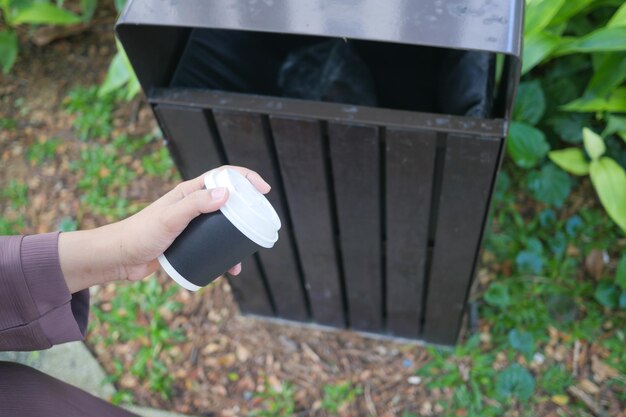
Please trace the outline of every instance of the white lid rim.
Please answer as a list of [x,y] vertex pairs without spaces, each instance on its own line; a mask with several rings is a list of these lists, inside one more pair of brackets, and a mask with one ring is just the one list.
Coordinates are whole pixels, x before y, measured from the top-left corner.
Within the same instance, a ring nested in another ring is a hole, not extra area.
[[194,284],[189,281],[180,274],[171,264],[166,257],[165,254],[161,254],[157,259],[161,266],[170,277],[177,283],[184,288],[188,290],[193,292],[198,291],[201,287]]
[[[238,213],[237,209],[242,206],[229,198],[226,203],[219,209],[233,226],[240,231],[243,235],[256,244],[264,248],[272,248],[278,239],[278,230],[281,226],[276,227],[271,220],[260,218],[255,213],[251,213],[257,220],[262,222],[256,224],[257,228],[253,226]],[[233,193],[228,175],[242,175],[235,171],[227,168],[219,171],[215,170],[205,176],[204,180],[206,189],[214,188],[220,186],[228,188],[230,193]],[[279,223],[280,220],[269,202],[266,202],[273,212]]]

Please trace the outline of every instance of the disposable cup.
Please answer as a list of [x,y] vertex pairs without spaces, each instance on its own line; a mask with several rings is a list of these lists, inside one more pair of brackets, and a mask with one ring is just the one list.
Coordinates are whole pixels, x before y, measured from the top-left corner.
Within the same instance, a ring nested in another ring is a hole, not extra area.
[[239,172],[228,168],[210,172],[204,179],[206,188],[226,187],[229,192],[229,197],[219,211],[201,215],[194,219],[158,259],[161,266],[172,279],[188,290],[196,291],[212,282],[235,265],[262,248],[272,248],[277,240],[281,222],[275,210],[266,198]]

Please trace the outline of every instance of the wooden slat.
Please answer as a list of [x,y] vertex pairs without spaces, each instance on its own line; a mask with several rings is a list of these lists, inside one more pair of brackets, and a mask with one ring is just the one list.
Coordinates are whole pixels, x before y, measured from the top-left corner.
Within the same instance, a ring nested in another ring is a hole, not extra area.
[[273,188],[267,197],[274,207],[282,221],[282,229],[280,233],[280,238],[271,250],[260,250],[259,255],[274,302],[279,317],[292,320],[308,321],[307,305],[300,276],[297,268],[295,252],[290,239],[291,234],[283,208],[284,204],[277,168],[272,161],[272,151],[265,134],[261,116],[257,114],[226,111],[215,111],[214,115],[218,131],[230,164],[245,166],[258,172]]
[[328,130],[335,191],[343,267],[348,304],[349,323],[352,328],[364,331],[379,332],[383,331],[383,280],[381,267],[380,178],[379,144],[377,128],[342,124],[329,124]]
[[198,176],[211,169],[221,165],[220,157],[215,147],[203,109],[164,105],[156,105],[155,110],[158,119],[163,129],[171,153],[183,178],[188,179]]
[[433,174],[435,161],[436,133],[410,130],[388,129],[386,133],[386,209],[386,289],[387,323],[388,331],[395,336],[413,338],[419,337],[424,282],[425,266],[427,255],[428,232]]
[[435,238],[431,272],[429,279],[423,338],[428,342],[451,345],[456,342],[477,253],[487,209],[491,186],[495,173],[502,140],[450,135],[447,139],[446,152]]
[[[221,160],[216,143],[217,138],[213,138],[205,113],[201,109],[159,105],[154,108],[156,113],[169,142],[170,150],[174,153],[175,159],[184,178],[190,178],[200,175],[206,171],[219,166],[226,162]],[[242,312],[246,313],[264,315],[273,315],[273,309],[255,257],[243,261],[243,271],[237,278],[229,279],[232,290]]]
[[329,185],[326,179],[326,165],[324,159],[324,149],[319,122],[302,119],[272,118],[270,120],[290,211],[306,284],[309,291],[313,319],[321,324],[341,327],[345,325],[339,269],[335,250],[334,233],[332,225],[331,197],[329,193]]

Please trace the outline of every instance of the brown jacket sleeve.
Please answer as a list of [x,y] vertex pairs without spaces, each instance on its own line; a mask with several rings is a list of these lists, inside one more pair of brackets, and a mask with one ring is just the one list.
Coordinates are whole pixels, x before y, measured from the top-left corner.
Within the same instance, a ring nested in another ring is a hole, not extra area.
[[15,351],[47,349],[54,345],[83,338],[86,330],[89,306],[89,294],[87,290],[70,295],[61,270],[58,249],[58,240],[59,232],[29,236],[0,236],[0,350],[11,350]]

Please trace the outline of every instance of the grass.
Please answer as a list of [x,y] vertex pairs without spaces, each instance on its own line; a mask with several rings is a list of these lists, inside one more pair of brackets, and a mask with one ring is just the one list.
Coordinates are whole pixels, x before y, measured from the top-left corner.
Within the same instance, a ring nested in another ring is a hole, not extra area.
[[85,87],[79,86],[70,91],[64,102],[66,110],[75,117],[73,123],[73,125],[79,138],[84,141],[96,138],[104,138],[109,136],[113,129],[112,121],[113,119],[113,111],[116,105],[123,97],[120,93],[114,93],[108,94],[103,97],[98,95],[98,86],[95,85],[90,87]]
[[343,408],[354,401],[356,397],[362,394],[363,390],[359,387],[354,387],[350,381],[336,384],[328,384],[323,387],[324,396],[321,404],[321,408],[331,414],[335,414]]
[[[572,375],[571,363],[546,353],[555,343],[570,351],[577,341],[600,346],[610,353],[601,360],[618,370],[626,370],[626,314],[617,301],[622,289],[615,279],[614,262],[604,269],[599,282],[584,272],[584,259],[593,250],[605,251],[615,260],[624,250],[623,238],[615,226],[600,209],[586,206],[571,212],[532,204],[528,191],[512,184],[525,184],[525,173],[514,169],[500,176],[494,202],[493,225],[485,241],[485,266],[488,275],[472,302],[478,306],[480,326],[478,331],[452,350],[428,348],[430,359],[427,365],[415,370],[428,390],[438,389],[452,394],[439,402],[445,416],[475,416],[534,415],[534,410],[548,403],[567,404],[572,414],[581,413],[585,406],[567,396],[567,388],[576,383]],[[160,138],[154,135],[135,137],[124,135],[112,138],[111,114],[117,98],[106,98],[103,103],[93,105],[94,89],[74,90],[66,102],[67,109],[75,115],[75,129],[82,140],[94,139],[84,144],[79,158],[70,168],[80,177],[79,185],[85,209],[113,220],[124,217],[142,207],[126,199],[128,187],[145,176],[166,177],[173,175],[172,163],[165,147],[154,145]],[[181,307],[170,301],[175,289],[165,290],[152,279],[144,282],[119,286],[114,300],[94,307],[98,326],[105,326],[101,342],[112,347],[117,341],[141,341],[129,370],[119,358],[114,359],[112,381],[119,381],[127,372],[166,399],[172,395],[173,382],[166,365],[167,350],[183,336],[177,330],[169,328],[162,309],[175,313]],[[256,394],[263,404],[253,415],[264,417],[289,416],[295,412],[297,386],[285,381],[280,388],[265,384],[264,390]],[[331,416],[338,413],[362,394],[360,388],[346,382],[322,387],[321,408]],[[37,165],[55,156],[55,145],[37,142],[29,151],[29,158]],[[609,378],[601,388],[611,390],[626,403],[626,384],[620,378]],[[24,202],[27,191],[19,184],[11,184],[2,195],[11,201]],[[133,399],[130,391],[121,390],[114,400],[123,402]],[[20,226],[0,217],[0,230]],[[76,222],[69,218],[63,227],[77,227]],[[239,375],[232,373],[227,377],[234,382]]]
[[[582,208],[575,214],[559,213],[545,207],[525,217],[519,211],[525,197],[525,192],[512,188],[506,174],[499,184],[495,202],[494,225],[486,240],[486,255],[490,281],[473,301],[478,304],[482,330],[451,351],[429,348],[431,361],[418,371],[429,389],[444,388],[453,392],[450,402],[442,403],[445,416],[500,416],[524,410],[521,415],[532,415],[536,407],[547,402],[568,404],[567,388],[575,383],[570,364],[562,358],[544,355],[548,346],[555,343],[555,336],[562,347],[572,350],[576,340],[590,344],[599,341],[611,354],[604,362],[616,369],[626,369],[626,350],[624,344],[625,312],[614,305],[610,309],[597,294],[600,283],[585,273],[584,258],[594,249],[607,250],[613,259],[617,259],[624,248],[618,231],[603,212],[594,208]],[[607,382],[623,400],[625,395],[622,380],[614,378]],[[600,277],[611,283],[616,272],[608,266]],[[583,411],[584,405],[574,402],[568,405],[569,409]]]
[[291,417],[296,409],[295,392],[295,388],[291,382],[284,382],[280,388],[276,388],[274,387],[266,381],[265,383],[264,390],[255,394],[256,397],[263,400],[263,408],[254,411],[250,414],[255,417]]
[[46,162],[50,161],[54,159],[56,155],[57,149],[61,142],[61,139],[57,138],[53,138],[49,139],[41,138],[28,148],[26,156],[27,158],[33,165],[39,166]]
[[[96,322],[89,325],[105,327],[104,335],[94,335],[94,342],[113,347],[117,342],[141,341],[140,346],[136,352],[129,370],[131,375],[157,393],[164,399],[168,399],[172,395],[173,379],[165,363],[168,352],[174,345],[185,340],[182,329],[172,329],[163,314],[173,315],[182,309],[182,304],[171,299],[178,290],[178,286],[172,285],[167,289],[152,277],[132,284],[121,284],[117,286],[115,297],[108,303],[97,303],[92,307]],[[113,363],[115,370],[110,378],[110,382],[117,382],[126,371],[120,359],[116,358]],[[129,392],[123,392],[115,400],[122,401],[130,400]]]

